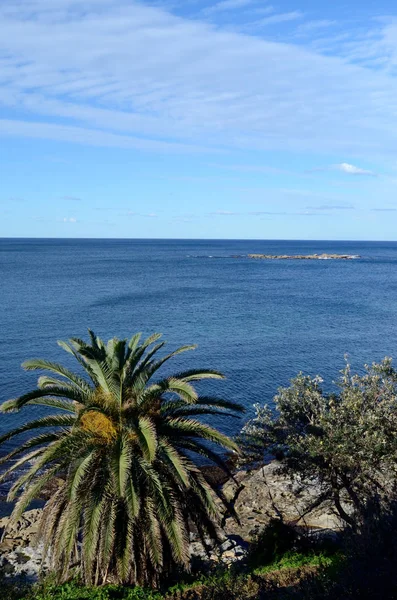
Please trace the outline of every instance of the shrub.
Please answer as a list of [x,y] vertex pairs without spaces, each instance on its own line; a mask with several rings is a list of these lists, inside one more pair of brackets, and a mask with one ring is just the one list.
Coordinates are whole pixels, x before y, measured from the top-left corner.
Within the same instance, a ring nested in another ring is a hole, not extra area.
[[353,524],[356,516],[365,514],[367,502],[375,493],[387,495],[396,475],[397,431],[397,374],[391,365],[391,359],[385,359],[382,363],[367,366],[364,376],[352,375],[349,365],[343,370],[338,384],[339,394],[325,394],[321,388],[321,378],[299,374],[288,388],[281,388],[275,398],[276,412],[272,412],[269,407],[256,405],[256,415],[243,429],[240,442],[245,450],[247,462],[262,461],[266,453],[280,459],[286,471],[300,479],[301,484],[313,487],[314,482],[318,491],[315,501],[316,506],[325,503],[331,505],[346,523]]
[[340,600],[345,597],[359,598],[363,600],[373,600],[377,598],[391,600],[397,597],[397,500],[392,500],[386,504],[379,502],[379,498],[375,497],[369,501],[364,516],[355,528],[347,533],[345,543],[346,562],[340,577],[339,585],[341,589]]
[[278,519],[272,519],[261,532],[260,531],[251,543],[247,557],[247,562],[250,568],[254,568],[271,563],[296,546],[298,538],[298,534],[294,528],[284,523]]

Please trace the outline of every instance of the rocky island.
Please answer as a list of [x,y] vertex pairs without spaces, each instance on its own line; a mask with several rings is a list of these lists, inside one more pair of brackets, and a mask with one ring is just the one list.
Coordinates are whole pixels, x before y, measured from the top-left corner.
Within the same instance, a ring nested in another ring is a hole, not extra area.
[[252,259],[262,259],[285,260],[344,260],[348,260],[357,259],[361,257],[359,255],[337,254],[331,254],[324,253],[320,254],[300,255],[278,255],[256,254],[249,254],[245,257]]

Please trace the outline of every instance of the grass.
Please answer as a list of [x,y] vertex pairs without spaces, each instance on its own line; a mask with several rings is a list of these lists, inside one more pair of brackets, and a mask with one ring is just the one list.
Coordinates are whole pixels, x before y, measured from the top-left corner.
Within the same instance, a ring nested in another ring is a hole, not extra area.
[[159,593],[137,587],[131,588],[120,586],[88,587],[81,586],[77,583],[71,582],[59,586],[44,584],[33,586],[29,589],[25,587],[25,591],[11,585],[7,587],[2,596],[5,600],[162,600],[163,596]]
[[288,551],[265,566],[259,567],[253,570],[245,571],[243,566],[229,569],[222,568],[210,575],[203,575],[189,582],[182,581],[163,591],[163,593],[137,587],[131,588],[121,586],[85,587],[73,582],[62,585],[55,585],[49,580],[31,587],[21,587],[5,584],[8,591],[3,586],[3,593],[2,597],[6,600],[184,600],[213,598],[214,600],[226,598],[242,600],[246,598],[257,598],[256,593],[276,576],[282,586],[297,581],[308,572],[314,573],[318,570],[322,572],[334,569],[336,573],[343,558],[340,553],[332,554],[323,551],[319,552],[310,551],[306,553],[293,551]]
[[264,566],[259,567],[253,570],[253,575],[262,575],[285,569],[301,569],[305,567],[332,567],[341,561],[341,555],[337,553],[315,552],[314,551],[307,553],[289,551],[280,557],[278,557],[270,563]]

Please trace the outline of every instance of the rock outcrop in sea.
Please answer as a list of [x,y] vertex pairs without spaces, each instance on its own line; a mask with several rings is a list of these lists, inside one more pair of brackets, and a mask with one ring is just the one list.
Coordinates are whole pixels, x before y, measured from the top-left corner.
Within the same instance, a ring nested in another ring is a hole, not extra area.
[[[324,253],[320,254],[300,255],[278,255],[256,254],[249,254],[245,256],[250,259],[275,260],[351,260],[360,258],[360,255],[336,254],[331,254]],[[240,256],[236,256],[236,258],[241,258]]]

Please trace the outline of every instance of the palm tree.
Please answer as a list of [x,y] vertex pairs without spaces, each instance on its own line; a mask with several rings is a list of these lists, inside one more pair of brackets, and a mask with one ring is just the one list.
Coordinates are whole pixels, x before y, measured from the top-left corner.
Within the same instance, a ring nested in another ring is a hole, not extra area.
[[236,444],[217,430],[195,418],[203,415],[226,414],[233,416],[242,409],[236,403],[198,394],[191,383],[205,379],[222,379],[222,374],[213,370],[189,370],[164,378],[154,378],[161,366],[172,357],[195,346],[184,346],[161,358],[155,358],[165,342],[156,343],[161,336],[156,333],[140,344],[140,334],[134,335],[130,341],[113,338],[106,344],[89,330],[90,344],[76,338],[57,343],[73,356],[85,372],[83,377],[56,363],[37,359],[26,361],[22,366],[27,370],[46,370],[49,374],[38,378],[38,388],[0,406],[2,412],[16,411],[31,404],[57,409],[55,413],[26,423],[1,437],[0,444],[27,431],[32,436],[0,460],[2,464],[13,461],[0,480],[7,480],[12,473],[25,467],[10,489],[7,500],[16,502],[10,521],[15,522],[30,503],[55,479],[59,485],[44,507],[39,533],[60,582],[70,577],[72,565],[77,566],[82,579],[87,584],[101,584],[109,580],[129,584],[158,585],[160,575],[170,572],[176,566],[189,566],[189,532],[193,524],[201,537],[217,538],[218,511],[212,487],[199,468],[199,455],[228,470],[219,450],[238,452]]

